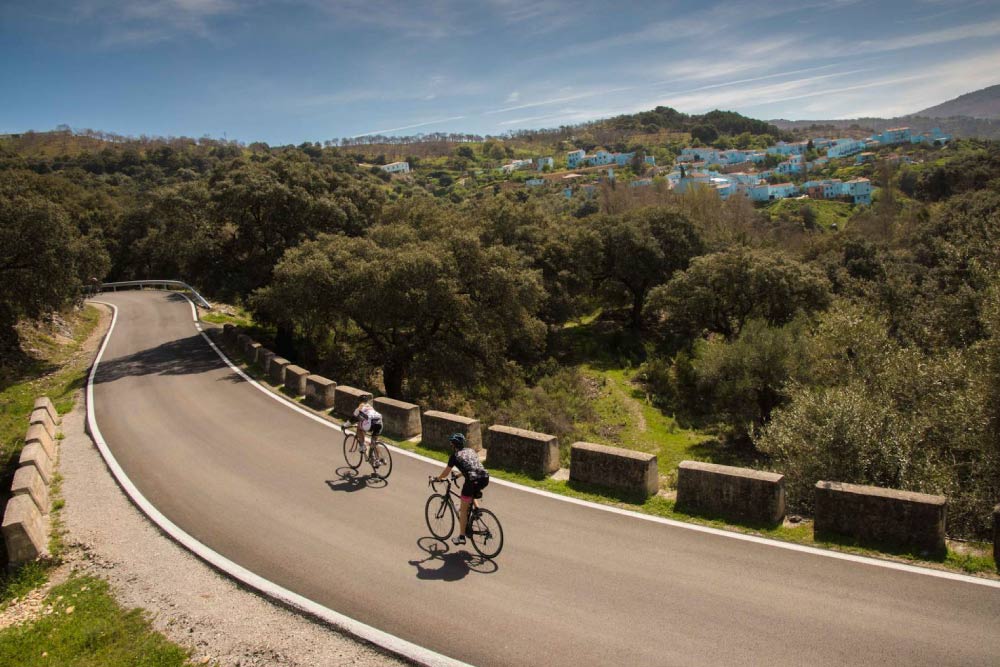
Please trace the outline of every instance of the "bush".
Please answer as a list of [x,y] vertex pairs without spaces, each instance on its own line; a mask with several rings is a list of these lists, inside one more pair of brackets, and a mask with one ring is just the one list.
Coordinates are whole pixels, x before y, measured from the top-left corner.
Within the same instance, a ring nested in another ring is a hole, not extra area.
[[805,367],[798,369],[785,406],[779,407],[755,440],[756,447],[773,458],[773,467],[785,474],[790,509],[809,512],[812,508],[814,483],[819,479],[946,495],[949,499],[949,531],[952,535],[983,537],[989,533],[989,510],[997,495],[997,448],[989,426],[993,411],[983,387],[984,361],[993,357],[986,349],[951,350],[932,354],[903,345],[890,336],[887,322],[856,306],[840,304],[823,315],[820,324],[804,343]]

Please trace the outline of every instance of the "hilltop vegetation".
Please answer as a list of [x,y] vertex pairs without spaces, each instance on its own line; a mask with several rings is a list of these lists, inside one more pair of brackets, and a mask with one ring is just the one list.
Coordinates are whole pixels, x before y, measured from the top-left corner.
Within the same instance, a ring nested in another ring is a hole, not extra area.
[[[959,141],[945,149],[924,150],[913,165],[860,165],[879,187],[872,207],[797,201],[759,209],[740,196],[723,201],[704,188],[679,196],[666,188],[604,188],[581,204],[550,194],[508,190],[488,178],[442,184],[449,173],[396,178],[364,165],[356,147],[250,145],[194,140],[103,142],[100,149],[61,135],[65,153],[17,138],[0,141],[0,266],[5,326],[73,301],[90,280],[177,276],[194,283],[208,295],[245,305],[280,354],[339,381],[444,409],[504,417],[508,424],[630,445],[628,429],[578,427],[595,416],[592,382],[604,372],[633,381],[637,392],[666,415],[715,438],[698,455],[780,470],[787,474],[791,504],[809,512],[811,484],[821,478],[948,494],[950,533],[982,537],[1000,490],[1000,426],[994,408],[1000,389],[1000,168],[1000,146],[986,141]],[[464,143],[437,160],[479,164],[526,151],[524,138]],[[761,128],[723,115],[714,129],[748,134]],[[39,275],[53,276],[38,292]]]

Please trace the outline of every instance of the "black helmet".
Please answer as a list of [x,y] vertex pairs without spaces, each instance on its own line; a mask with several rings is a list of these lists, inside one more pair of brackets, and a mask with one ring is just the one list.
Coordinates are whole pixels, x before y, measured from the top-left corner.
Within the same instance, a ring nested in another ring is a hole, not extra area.
[[464,435],[460,433],[453,433],[449,438],[449,442],[457,449],[463,449],[466,445],[466,439]]

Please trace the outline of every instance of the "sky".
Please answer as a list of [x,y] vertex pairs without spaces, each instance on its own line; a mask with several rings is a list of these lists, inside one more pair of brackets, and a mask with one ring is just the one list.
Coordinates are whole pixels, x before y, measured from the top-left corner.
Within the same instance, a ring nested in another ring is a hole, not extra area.
[[905,115],[1000,81],[1000,1],[771,0],[750,2],[590,0],[81,0],[0,0],[0,133],[49,130],[61,125],[128,135],[208,137],[281,145],[373,134],[400,135],[436,132],[491,134],[572,124],[666,105],[690,114],[724,108],[756,118],[818,119]]

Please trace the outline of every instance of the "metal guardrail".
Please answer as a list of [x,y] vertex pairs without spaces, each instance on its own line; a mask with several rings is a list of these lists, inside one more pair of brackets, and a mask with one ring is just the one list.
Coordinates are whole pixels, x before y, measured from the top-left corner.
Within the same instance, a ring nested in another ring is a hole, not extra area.
[[134,288],[143,289],[148,286],[153,287],[163,286],[163,288],[174,287],[189,291],[192,295],[195,302],[200,306],[207,309],[212,309],[211,304],[205,299],[191,286],[184,282],[176,280],[135,280],[131,281],[127,281],[104,283],[101,284],[98,291],[116,291],[120,288],[125,289]]

